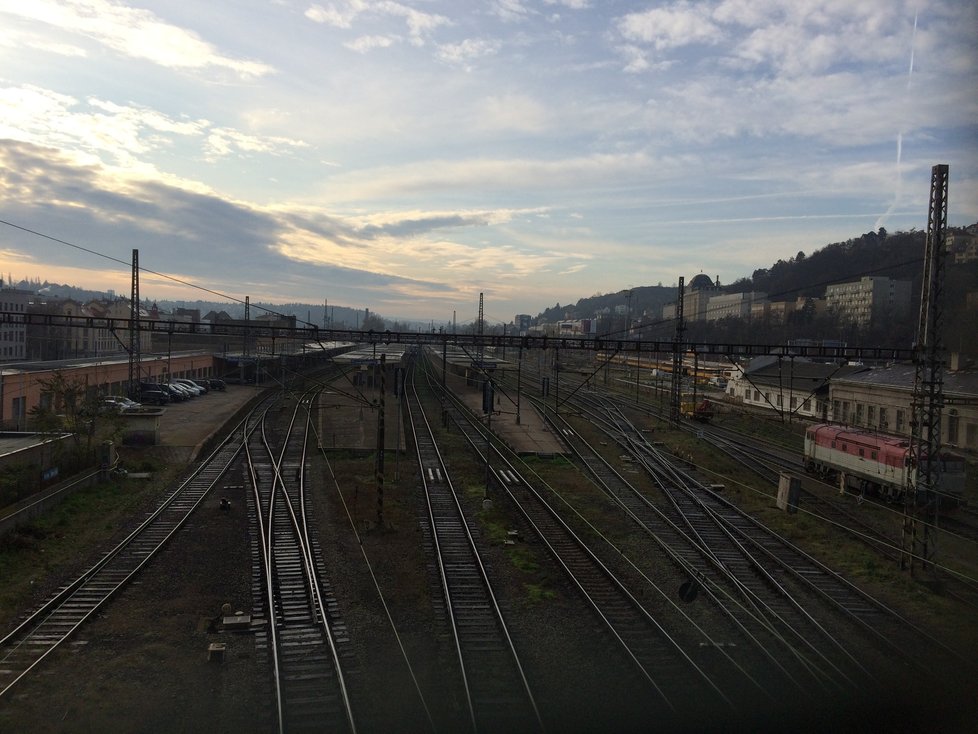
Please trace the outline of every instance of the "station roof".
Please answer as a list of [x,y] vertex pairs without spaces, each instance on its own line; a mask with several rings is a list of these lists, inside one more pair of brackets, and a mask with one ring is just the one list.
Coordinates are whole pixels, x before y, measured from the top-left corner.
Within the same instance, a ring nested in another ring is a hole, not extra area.
[[71,435],[67,433],[44,433],[22,432],[0,432],[0,457],[4,457],[15,453],[41,445],[48,442],[63,440]]
[[[851,374],[835,378],[840,382],[849,382],[870,385],[877,385],[906,390],[913,390],[916,374],[916,366],[909,364],[899,364],[868,370],[855,374]],[[954,371],[946,370],[943,375],[943,393],[965,396],[971,398],[978,398],[978,370],[968,370]]]

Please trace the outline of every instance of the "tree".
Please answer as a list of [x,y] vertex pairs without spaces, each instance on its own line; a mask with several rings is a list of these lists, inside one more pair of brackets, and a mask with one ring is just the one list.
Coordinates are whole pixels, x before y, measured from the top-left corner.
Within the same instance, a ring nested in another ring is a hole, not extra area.
[[38,380],[41,387],[41,402],[29,411],[33,423],[40,431],[53,432],[64,432],[72,434],[75,451],[82,459],[91,457],[96,440],[119,440],[123,431],[124,425],[122,417],[113,411],[104,411],[97,396],[83,380],[68,377],[60,369],[49,378]]
[[366,315],[361,324],[361,330],[366,331],[383,331],[385,327],[383,318],[374,313],[370,313],[369,315]]

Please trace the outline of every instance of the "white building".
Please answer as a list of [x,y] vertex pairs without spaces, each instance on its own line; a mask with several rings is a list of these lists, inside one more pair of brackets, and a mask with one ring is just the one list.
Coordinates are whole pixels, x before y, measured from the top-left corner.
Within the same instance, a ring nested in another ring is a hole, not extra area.
[[825,295],[826,305],[830,312],[835,312],[843,319],[861,326],[867,326],[885,319],[898,319],[907,318],[911,313],[911,281],[898,281],[885,277],[867,276],[856,282],[834,284],[827,286]]
[[705,317],[709,321],[719,320],[730,317],[739,318],[747,318],[751,316],[753,308],[758,304],[767,304],[767,294],[758,292],[742,292],[736,293],[711,296],[708,300]]

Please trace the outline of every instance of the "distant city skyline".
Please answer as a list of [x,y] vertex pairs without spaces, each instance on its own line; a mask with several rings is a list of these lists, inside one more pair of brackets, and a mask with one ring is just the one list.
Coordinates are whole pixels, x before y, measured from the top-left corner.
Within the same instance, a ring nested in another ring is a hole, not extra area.
[[[978,221],[978,50],[973,38],[978,6],[953,0],[871,0],[835,4],[819,0],[746,0],[596,3],[585,0],[501,0],[477,4],[402,0],[198,4],[104,0],[0,0],[0,111],[0,273],[128,294],[130,250],[138,247],[142,267],[232,298],[275,303],[330,303],[423,321],[472,320],[484,292],[488,319],[503,320],[585,297],[706,273],[728,283],[789,256],[878,229],[925,229],[931,165],[950,164],[949,223],[958,227]],[[193,301],[213,295],[146,273],[140,290],[151,298]]]

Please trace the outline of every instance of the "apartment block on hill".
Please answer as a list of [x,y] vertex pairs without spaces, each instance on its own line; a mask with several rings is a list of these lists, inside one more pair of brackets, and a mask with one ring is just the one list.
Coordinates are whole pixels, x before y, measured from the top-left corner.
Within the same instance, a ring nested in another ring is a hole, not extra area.
[[859,326],[869,326],[884,319],[906,319],[911,313],[911,281],[894,280],[887,277],[867,276],[855,282],[840,283],[827,286],[825,298],[827,310],[835,313],[844,320]]

